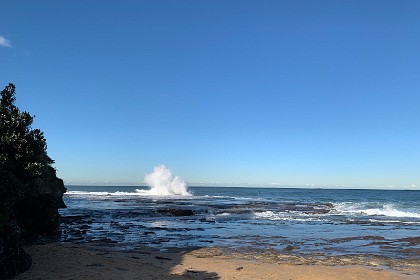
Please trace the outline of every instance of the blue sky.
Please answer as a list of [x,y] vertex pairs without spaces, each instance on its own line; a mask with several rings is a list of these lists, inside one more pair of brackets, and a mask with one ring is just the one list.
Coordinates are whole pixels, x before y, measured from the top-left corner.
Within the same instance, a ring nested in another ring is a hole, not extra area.
[[45,132],[50,156],[56,160],[57,174],[69,184],[140,184],[155,165],[164,164],[190,184],[293,186],[388,187],[420,189],[420,1],[359,0],[347,1],[183,1],[45,1],[29,1],[3,1],[0,5],[0,88],[11,82],[17,86],[17,105],[36,116],[34,126]]

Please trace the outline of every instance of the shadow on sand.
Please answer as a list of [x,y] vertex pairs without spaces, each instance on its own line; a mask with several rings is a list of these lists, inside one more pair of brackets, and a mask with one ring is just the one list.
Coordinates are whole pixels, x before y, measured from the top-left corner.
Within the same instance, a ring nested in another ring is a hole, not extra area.
[[146,247],[128,251],[119,251],[109,245],[105,246],[87,244],[57,243],[33,245],[24,248],[33,257],[33,264],[30,270],[19,275],[15,279],[21,280],[38,279],[99,279],[103,280],[108,279],[220,279],[217,273],[209,271],[202,271],[198,270],[190,263],[186,264],[184,259],[187,254],[191,253],[195,249],[173,252],[161,252],[157,250]]

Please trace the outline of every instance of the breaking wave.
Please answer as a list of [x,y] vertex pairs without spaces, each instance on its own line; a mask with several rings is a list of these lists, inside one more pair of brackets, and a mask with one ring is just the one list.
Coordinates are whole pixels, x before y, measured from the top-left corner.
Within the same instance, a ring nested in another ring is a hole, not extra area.
[[368,203],[339,203],[334,206],[338,213],[350,215],[356,215],[379,216],[384,216],[400,218],[420,218],[420,213],[408,211],[407,210],[397,209],[394,204],[376,205],[374,206]]

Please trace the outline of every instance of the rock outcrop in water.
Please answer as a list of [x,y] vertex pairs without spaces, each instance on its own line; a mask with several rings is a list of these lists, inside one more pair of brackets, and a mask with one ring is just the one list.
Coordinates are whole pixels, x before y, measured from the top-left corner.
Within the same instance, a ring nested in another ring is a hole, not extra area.
[[0,109],[0,279],[8,279],[23,271],[27,270],[31,265],[31,257],[21,248],[21,243],[35,241],[38,237],[51,238],[57,237],[59,233],[59,216],[58,209],[65,207],[63,200],[63,194],[66,190],[62,180],[57,178],[55,169],[51,166],[54,161],[48,156],[46,151],[47,147],[45,138],[40,130],[31,128],[33,117],[27,112],[22,112],[14,105],[15,97],[15,88],[14,84],[10,84],[1,92]]
[[180,216],[193,216],[194,214],[193,210],[189,209],[159,209],[156,211],[162,214],[179,217]]

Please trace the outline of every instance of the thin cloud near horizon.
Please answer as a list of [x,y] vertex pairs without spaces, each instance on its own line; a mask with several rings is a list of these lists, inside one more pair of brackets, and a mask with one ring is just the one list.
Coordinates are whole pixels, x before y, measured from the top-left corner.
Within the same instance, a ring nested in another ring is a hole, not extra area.
[[3,47],[12,47],[11,41],[7,39],[3,36],[0,35],[0,46]]

